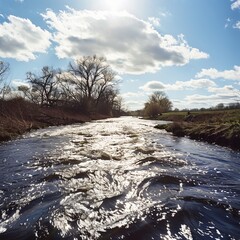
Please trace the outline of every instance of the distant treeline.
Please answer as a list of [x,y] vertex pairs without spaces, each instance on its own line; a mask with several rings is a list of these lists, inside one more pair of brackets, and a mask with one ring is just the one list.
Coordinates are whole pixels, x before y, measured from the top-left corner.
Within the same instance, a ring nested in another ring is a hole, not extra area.
[[[223,110],[240,109],[240,104],[239,102],[235,102],[233,103],[225,104],[225,105],[222,103],[216,105],[216,106],[208,108],[195,108],[189,109],[187,108],[179,110],[178,108],[171,110],[171,108],[164,109],[166,110],[164,111],[160,111],[159,110],[158,115],[160,115],[165,112],[178,112],[189,113],[189,114],[192,112],[199,112]],[[145,105],[145,108],[143,109],[133,111],[129,111],[128,114],[134,116],[147,116],[146,111],[148,105]]]
[[226,109],[224,110],[231,109],[240,109],[240,102],[234,102],[232,103],[226,104],[220,103],[215,106],[208,108],[200,108],[184,109],[180,110],[176,108],[172,111],[178,112],[177,111],[187,112],[185,111],[194,112],[200,111],[215,110],[222,110]]
[[1,99],[17,98],[21,97],[30,102],[40,106],[49,108],[54,107],[73,109],[79,112],[88,113],[99,113],[109,115],[120,115],[122,111],[122,100],[118,93],[118,82],[116,79],[116,74],[107,63],[105,58],[94,55],[80,58],[73,62],[71,62],[66,70],[58,69],[49,66],[45,66],[42,68],[40,73],[27,72],[26,77],[27,83],[19,86],[13,92],[9,84],[4,84],[4,80],[9,69],[9,64],[0,61],[0,83],[2,82],[0,89]]

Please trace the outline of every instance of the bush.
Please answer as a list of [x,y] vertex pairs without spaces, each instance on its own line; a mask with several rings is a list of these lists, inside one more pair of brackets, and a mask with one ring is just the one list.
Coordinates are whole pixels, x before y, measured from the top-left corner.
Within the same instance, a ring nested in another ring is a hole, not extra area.
[[182,124],[178,123],[171,123],[173,124],[169,124],[166,129],[167,131],[171,132],[176,136],[181,137],[185,136],[185,130]]

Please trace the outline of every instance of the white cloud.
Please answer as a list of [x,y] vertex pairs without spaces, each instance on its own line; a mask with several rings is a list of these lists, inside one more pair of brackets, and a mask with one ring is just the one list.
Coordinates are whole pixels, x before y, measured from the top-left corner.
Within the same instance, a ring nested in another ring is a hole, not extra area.
[[120,95],[124,98],[132,98],[130,99],[135,98],[141,97],[146,95],[142,92],[125,92],[127,93],[123,93]]
[[20,61],[28,61],[36,58],[36,53],[45,53],[47,49],[51,44],[50,39],[51,35],[48,31],[44,30],[39,27],[35,25],[28,19],[21,18],[11,15],[8,18],[9,22],[5,22],[2,24],[0,24],[0,34],[1,38],[0,45],[0,57],[5,58],[13,58]]
[[17,87],[22,86],[30,87],[30,84],[25,82],[20,79],[15,79],[11,81],[11,85],[15,88],[19,88]]
[[148,82],[144,85],[139,88],[143,90],[146,91],[157,91],[165,89],[165,87],[163,83],[159,81],[150,81]]
[[239,21],[232,27],[235,28],[240,29],[240,21]]
[[131,100],[130,101],[126,101],[124,102],[127,107],[128,110],[136,110],[143,109],[145,102],[146,101]]
[[232,10],[240,8],[240,0],[238,0],[234,1],[231,5],[231,8]]
[[155,17],[149,17],[148,20],[153,26],[159,27],[160,25],[160,19]]
[[209,106],[213,106],[218,103],[228,103],[235,102],[237,97],[237,95],[235,94],[220,94],[206,95],[202,95],[197,94],[193,95],[190,95],[185,98],[185,100],[190,102],[193,104],[206,104],[204,103],[211,105]]
[[165,17],[172,16],[172,14],[170,12],[166,11],[164,12],[159,12],[159,14],[161,17]]
[[116,75],[115,78],[115,80],[119,81],[124,79],[119,75]]
[[56,14],[52,10],[48,10],[42,16],[54,32],[54,40],[57,44],[56,53],[59,58],[77,58],[83,55],[91,55],[95,54],[105,56],[114,69],[120,73],[140,74],[148,72],[155,72],[162,67],[175,65],[179,66],[187,64],[190,60],[195,59],[207,58],[208,54],[202,52],[198,49],[190,47],[187,42],[169,35],[160,35],[149,22],[144,21],[126,12],[92,11],[83,10],[78,11],[68,8],[68,11],[62,11]]
[[216,86],[216,83],[208,79],[207,79],[201,78],[203,79],[193,79],[189,81],[185,82],[183,82],[183,86],[187,88],[193,89],[204,88],[212,87]]
[[201,107],[207,108],[215,106],[220,103],[224,103],[226,105],[230,103],[237,102],[235,101],[239,100],[240,95],[239,94],[239,90],[235,88],[231,85],[227,85],[222,87],[212,86],[208,87],[207,90],[206,95],[196,94],[191,95],[187,95],[183,100],[181,99],[171,99],[174,105],[174,109],[176,107],[180,109],[182,109],[203,108]]
[[141,109],[144,107],[144,104],[147,100],[148,94],[142,91],[137,91],[139,92],[126,92],[121,94],[121,98],[122,97],[124,101],[124,105],[130,110],[134,110]]
[[231,20],[232,19],[228,18],[227,17],[226,22],[224,26],[226,28],[228,28],[231,21]]
[[234,102],[236,102],[237,99],[239,99],[239,90],[234,88],[232,85],[225,85],[227,86],[219,87],[210,87],[208,88],[208,92],[213,94],[207,95],[198,95],[200,94],[191,95],[187,96],[184,100],[190,104],[194,105],[195,104],[201,105],[205,104],[210,107],[216,105],[220,103],[228,104]]
[[[240,9],[240,0],[234,0],[235,1],[231,4],[231,8],[232,10],[239,9]],[[232,27],[235,28],[240,29],[240,21],[236,22],[236,24]]]
[[236,93],[236,89],[231,85],[227,85],[225,86],[220,88],[218,87],[210,87],[208,88],[208,92],[222,94],[226,94],[235,95]]
[[201,72],[197,73],[196,76],[197,78],[208,77],[212,79],[216,79],[221,78],[228,80],[240,80],[240,66],[233,66],[235,67],[231,70],[218,71],[217,69],[213,68],[206,69],[202,69]]
[[173,84],[165,84],[159,81],[152,81],[148,82],[144,85],[139,88],[142,89],[145,91],[150,91],[169,90],[177,91],[182,90],[187,90],[198,89],[202,88],[215,87],[216,85],[214,82],[208,79],[192,79],[188,81],[177,81]]

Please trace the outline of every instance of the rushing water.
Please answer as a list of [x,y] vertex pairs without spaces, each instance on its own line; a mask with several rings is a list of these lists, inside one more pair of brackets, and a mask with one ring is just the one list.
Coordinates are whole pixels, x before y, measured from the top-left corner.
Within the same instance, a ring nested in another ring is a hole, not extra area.
[[176,138],[163,131],[154,129],[156,122],[127,117],[122,118],[103,120],[85,124],[61,127],[54,127],[34,132],[21,139],[0,145],[0,239],[75,239],[135,239],[139,240],[162,239],[240,239],[240,153],[224,148],[190,140],[186,138]]

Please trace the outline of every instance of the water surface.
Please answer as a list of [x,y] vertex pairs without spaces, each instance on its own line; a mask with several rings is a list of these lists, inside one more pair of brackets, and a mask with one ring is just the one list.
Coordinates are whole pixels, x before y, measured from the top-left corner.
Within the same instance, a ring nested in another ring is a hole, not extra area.
[[128,117],[103,120],[84,124],[60,127],[53,127],[37,131],[26,136],[22,139],[6,143],[0,145],[0,239],[141,239],[240,239],[240,153],[229,149],[190,140],[186,138],[177,138],[164,131],[152,128],[159,122],[149,121]]

